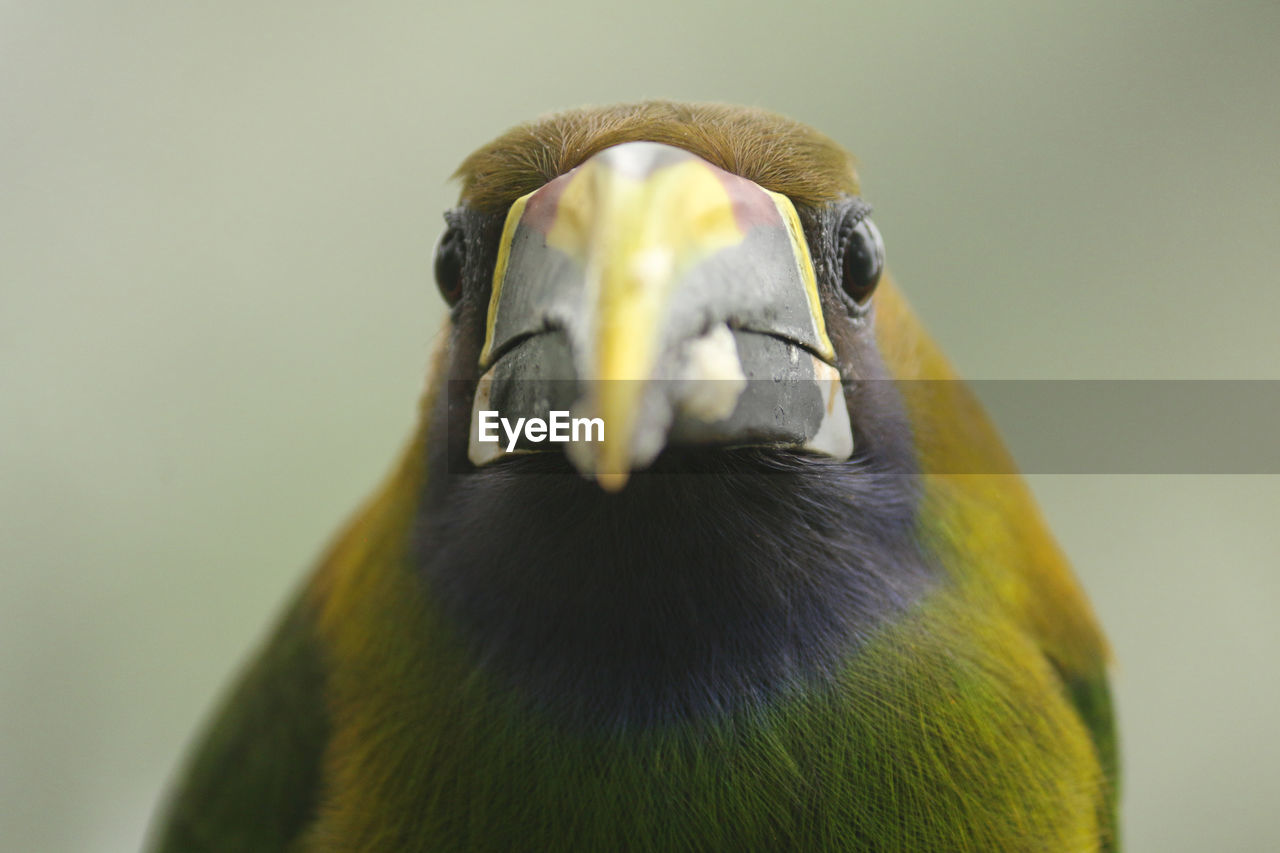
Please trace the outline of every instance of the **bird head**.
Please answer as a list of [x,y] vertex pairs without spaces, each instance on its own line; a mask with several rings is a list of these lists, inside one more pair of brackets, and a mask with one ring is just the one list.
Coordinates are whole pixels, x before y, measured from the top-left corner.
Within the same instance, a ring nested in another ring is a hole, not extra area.
[[[450,471],[480,470],[528,453],[558,453],[579,473],[612,493],[665,456],[684,459],[746,448],[840,461],[899,448],[905,439],[901,410],[888,387],[873,336],[874,296],[883,273],[884,248],[859,189],[851,158],[833,141],[803,125],[763,111],[735,107],[651,103],[562,113],[516,128],[470,156],[458,172],[464,186],[459,205],[448,213],[434,262],[437,281],[452,314],[450,345],[441,370],[450,381],[440,413],[448,422]],[[548,425],[536,432],[511,429],[536,419]],[[560,443],[549,422],[557,411],[563,417]]]

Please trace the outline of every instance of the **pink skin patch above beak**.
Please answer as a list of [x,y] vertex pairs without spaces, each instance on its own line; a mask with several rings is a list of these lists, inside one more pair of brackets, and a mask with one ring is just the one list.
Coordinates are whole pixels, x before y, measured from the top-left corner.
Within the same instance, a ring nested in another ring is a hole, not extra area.
[[[736,223],[744,234],[756,227],[784,227],[780,214],[772,199],[756,183],[709,164],[709,168],[722,185],[731,202]],[[528,198],[520,223],[545,235],[549,232],[556,218],[560,198],[576,170],[576,168],[554,179],[535,192]]]

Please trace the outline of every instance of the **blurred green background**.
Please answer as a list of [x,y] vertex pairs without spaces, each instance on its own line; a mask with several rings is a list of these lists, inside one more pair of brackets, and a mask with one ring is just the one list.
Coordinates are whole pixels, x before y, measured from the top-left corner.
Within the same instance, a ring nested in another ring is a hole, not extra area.
[[[134,850],[155,801],[195,726],[336,525],[378,481],[409,431],[441,307],[430,276],[430,249],[455,190],[445,179],[464,155],[511,124],[557,107],[658,96],[765,105],[816,125],[854,150],[898,279],[964,374],[984,378],[1280,378],[1280,108],[1280,4],[1256,3],[698,3],[655,0],[615,9],[584,1],[517,4],[36,2],[0,2],[0,847],[16,851]],[[1131,851],[1259,851],[1274,841],[1280,792],[1279,476],[1035,476],[1032,482],[1113,639],[1126,768],[1124,810]]]

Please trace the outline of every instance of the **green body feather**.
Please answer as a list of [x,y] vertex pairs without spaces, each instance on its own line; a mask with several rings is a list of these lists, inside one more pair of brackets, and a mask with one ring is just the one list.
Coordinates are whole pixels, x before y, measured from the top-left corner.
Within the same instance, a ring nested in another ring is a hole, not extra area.
[[295,603],[215,717],[200,746],[184,770],[183,785],[164,820],[162,832],[154,840],[157,849],[179,851],[271,851],[288,849],[315,815],[320,787],[321,764],[328,731],[324,702],[325,675],[311,605],[305,597]]
[[[1068,683],[1018,624],[972,598],[978,591],[961,584],[936,591],[870,640],[831,686],[712,722],[651,730],[585,734],[564,729],[479,675],[438,617],[407,564],[407,494],[416,490],[412,478],[403,478],[345,538],[237,693],[198,758],[161,850],[287,849],[312,850],[687,850],[1064,851],[1109,849],[1112,828],[1109,810],[1110,721],[1103,682],[1076,676]],[[320,648],[330,664],[325,697],[318,669]],[[320,798],[319,821],[304,829],[303,814]],[[326,707],[341,721],[326,741]],[[308,619],[319,595],[318,622]],[[326,779],[318,778],[322,747]]]

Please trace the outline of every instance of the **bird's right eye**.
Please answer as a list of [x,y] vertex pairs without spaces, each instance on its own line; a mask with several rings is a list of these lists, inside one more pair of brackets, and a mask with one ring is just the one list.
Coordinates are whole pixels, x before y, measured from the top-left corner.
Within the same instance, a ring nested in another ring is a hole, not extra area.
[[865,307],[877,285],[884,267],[884,245],[878,229],[866,215],[868,208],[852,209],[841,226],[839,251],[842,288],[857,307]]
[[462,296],[465,253],[465,244],[462,232],[457,227],[448,227],[436,243],[434,262],[434,273],[437,285],[443,298],[450,307],[455,306]]

